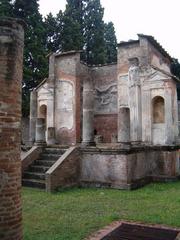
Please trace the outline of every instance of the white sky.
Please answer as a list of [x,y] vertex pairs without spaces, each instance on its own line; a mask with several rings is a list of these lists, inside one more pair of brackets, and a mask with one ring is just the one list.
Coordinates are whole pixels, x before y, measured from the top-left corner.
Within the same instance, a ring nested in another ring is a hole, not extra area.
[[[137,39],[137,33],[141,33],[154,36],[156,40],[160,43],[171,56],[180,59],[180,12],[180,0],[101,0],[101,3],[105,10],[104,14],[104,18],[105,22],[111,21],[114,23],[118,42],[127,40],[132,39]],[[65,9],[66,0],[39,0],[40,6],[40,10],[41,14],[45,15],[51,12],[55,15],[60,9],[63,10]]]

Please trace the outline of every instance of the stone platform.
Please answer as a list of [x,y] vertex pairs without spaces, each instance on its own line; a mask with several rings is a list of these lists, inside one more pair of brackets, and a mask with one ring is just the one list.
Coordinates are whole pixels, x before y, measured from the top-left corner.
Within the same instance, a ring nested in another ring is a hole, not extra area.
[[179,146],[149,146],[143,145],[135,146],[125,145],[114,144],[110,145],[100,145],[96,147],[88,147],[80,149],[81,163],[80,185],[85,186],[108,187],[120,189],[134,189],[142,186],[153,181],[158,182],[176,181],[179,177]]

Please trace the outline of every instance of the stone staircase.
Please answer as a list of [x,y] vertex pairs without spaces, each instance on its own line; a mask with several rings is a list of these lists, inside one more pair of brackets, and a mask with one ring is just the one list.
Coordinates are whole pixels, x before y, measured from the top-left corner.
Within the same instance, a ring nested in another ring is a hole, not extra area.
[[22,179],[22,184],[23,186],[39,188],[45,189],[46,185],[45,184],[45,174],[52,165],[64,154],[67,149],[68,148],[60,148],[50,147],[46,147],[42,153],[40,155],[38,159],[33,162],[23,174]]

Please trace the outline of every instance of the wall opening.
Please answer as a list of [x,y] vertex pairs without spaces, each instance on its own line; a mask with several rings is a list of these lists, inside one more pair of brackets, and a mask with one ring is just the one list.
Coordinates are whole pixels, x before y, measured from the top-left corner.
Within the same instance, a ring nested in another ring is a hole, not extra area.
[[160,96],[155,96],[157,97],[153,98],[152,103],[152,110],[153,124],[160,123],[165,123],[165,109],[164,98]]

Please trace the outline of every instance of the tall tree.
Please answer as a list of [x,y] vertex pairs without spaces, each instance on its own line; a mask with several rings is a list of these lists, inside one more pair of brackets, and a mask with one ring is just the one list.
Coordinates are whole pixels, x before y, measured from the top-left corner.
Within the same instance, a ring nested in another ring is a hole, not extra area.
[[100,0],[86,0],[84,14],[84,28],[85,48],[85,57],[88,64],[102,64],[106,62],[106,52],[105,48],[104,31],[104,24],[103,20],[104,10],[101,5]]
[[13,9],[12,5],[11,1],[12,2],[11,0],[0,0],[0,17],[12,17],[12,13]]
[[[171,73],[180,79],[180,64],[178,60],[179,59],[175,59],[174,57],[172,64],[171,65]],[[180,83],[177,83],[177,90],[178,100],[180,100]]]
[[57,48],[56,44],[57,36],[57,24],[56,19],[57,18],[53,17],[52,13],[49,13],[45,18],[44,27],[45,25],[46,33],[46,47],[47,51],[52,52],[56,52]]
[[23,115],[27,115],[29,111],[29,90],[35,87],[47,74],[48,69],[47,68],[48,65],[46,56],[47,52],[45,50],[45,40],[46,42],[45,34],[45,30],[43,24],[42,17],[39,12],[39,7],[38,0],[16,0],[14,3],[14,16],[22,19],[26,22],[27,26],[25,33],[25,38],[24,61],[23,84]]
[[115,25],[111,22],[107,23],[105,23],[105,30],[104,37],[105,41],[106,55],[106,63],[118,62],[117,61],[117,42],[114,26]]
[[67,0],[67,3],[65,11],[63,17],[62,37],[62,51],[77,50],[81,50],[83,47],[84,42],[83,39],[83,23],[82,25],[83,17],[83,1],[81,0]]

